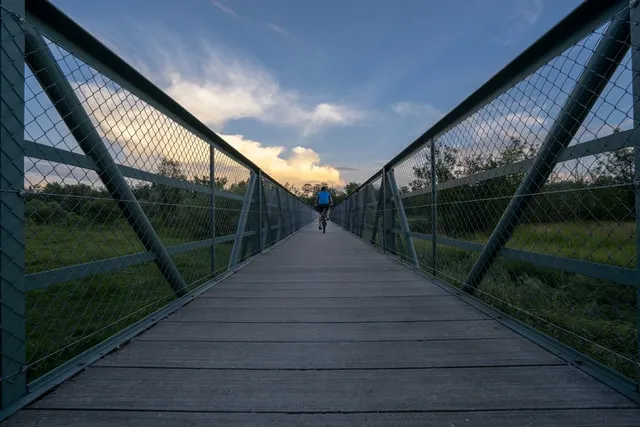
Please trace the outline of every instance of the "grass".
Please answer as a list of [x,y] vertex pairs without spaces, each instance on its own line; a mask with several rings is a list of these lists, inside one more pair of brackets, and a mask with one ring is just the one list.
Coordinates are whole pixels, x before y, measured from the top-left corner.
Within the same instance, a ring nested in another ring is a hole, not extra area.
[[[611,282],[539,267],[529,263],[498,259],[478,289],[477,296],[499,309],[523,321],[632,378],[636,378],[635,363],[638,359],[637,340],[637,298],[635,289]],[[629,267],[633,267],[631,260],[635,259],[635,223],[564,224],[522,226],[514,235],[508,247]],[[437,244],[438,276],[457,287],[463,282],[480,254]],[[414,239],[414,244],[424,270],[429,272],[433,269],[432,242]],[[476,242],[486,242],[487,236],[478,234],[469,239]]]
[[[36,378],[162,307],[175,298],[170,288],[154,263],[144,263],[113,272],[58,284],[42,290],[35,290],[27,293],[27,354],[29,381]],[[142,246],[127,224],[86,228],[27,224],[26,258],[27,272],[31,273],[96,260],[119,256],[142,251]],[[207,248],[174,255],[173,260],[192,290],[214,277],[211,271],[211,251]],[[216,272],[222,273],[226,268],[231,250],[230,243],[216,246]],[[159,233],[168,246],[189,241],[185,236],[172,236],[166,231]]]

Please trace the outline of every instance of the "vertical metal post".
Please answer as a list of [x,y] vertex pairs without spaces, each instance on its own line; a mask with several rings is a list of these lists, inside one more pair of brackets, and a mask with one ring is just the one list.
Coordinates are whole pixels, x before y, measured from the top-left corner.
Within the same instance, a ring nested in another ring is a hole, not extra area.
[[[376,206],[372,235],[371,239],[371,243],[375,245],[375,242],[377,237],[380,219],[384,212],[384,205],[385,207],[384,198],[384,167],[382,171],[380,188],[378,196],[378,202]],[[381,239],[382,243],[383,249],[384,251],[384,235]],[[372,184],[372,191],[375,192],[375,191]],[[384,218],[383,220],[383,231],[384,229]]]
[[437,225],[438,221],[437,212],[437,172],[436,151],[435,147],[436,141],[432,139],[430,147],[431,160],[431,206],[432,228],[432,261],[433,265],[432,270],[432,275],[437,276]]
[[386,199],[387,201],[386,194],[386,171],[384,167],[382,168],[381,183],[382,212],[381,214],[382,216],[382,242],[383,252],[386,252],[387,242],[387,237],[386,233],[387,227],[387,212]]
[[0,123],[0,316],[0,407],[5,408],[26,394],[27,390],[26,367],[25,248],[25,201],[21,194],[24,188],[24,57],[25,44],[24,33],[18,19],[24,16],[24,0],[2,0],[0,12]]
[[276,188],[277,211],[278,219],[278,225],[276,237],[276,241],[278,241],[282,238],[283,218],[283,213],[280,194],[280,189]]
[[[630,36],[632,71],[633,107],[634,127],[634,131],[632,135],[634,144],[634,161],[635,167],[633,180],[635,205],[636,229],[636,270],[640,272],[640,1],[636,0],[631,0],[630,5]],[[640,392],[640,288],[636,288],[636,295],[637,314],[636,323],[636,339],[637,343],[636,358],[636,389]]]
[[369,186],[367,186],[362,189],[363,195],[363,209],[362,207],[360,226],[359,233],[359,237],[362,238],[363,236],[366,224],[366,214],[368,201],[369,191]]
[[124,216],[136,233],[146,250],[154,253],[157,266],[178,297],[186,294],[189,289],[168,252],[153,227],[93,125],[90,118],[61,70],[52,54],[38,33],[32,27],[25,27],[26,41],[26,57],[27,63],[48,97],[85,154],[93,160],[96,166],[96,171],[110,194],[117,203]]
[[262,172],[260,169],[258,172],[258,198],[259,214],[258,227],[259,231],[258,235],[259,243],[259,248],[261,254],[264,250],[264,234],[265,230],[263,218],[264,213],[263,192],[263,186],[264,184],[262,176]]
[[389,179],[388,174],[385,170],[384,181],[385,196],[384,225],[384,230],[386,250],[394,254],[396,253],[396,239],[393,231],[395,227],[395,216],[396,210]]
[[537,156],[494,230],[467,278],[463,290],[472,294],[480,283],[499,254],[510,238],[521,216],[526,210],[533,196],[542,188],[558,162],[558,155],[571,141],[629,48],[629,9],[625,8],[623,12],[616,15],[599,42],[582,74],[575,85],[543,143]]
[[[400,223],[403,234],[404,232],[409,257],[413,265],[417,268],[420,266],[419,259],[417,255],[407,219],[402,201],[400,197],[393,168],[387,174],[388,183],[391,195],[400,219]],[[391,229],[391,235],[395,237]]]
[[242,247],[244,234],[246,229],[247,220],[250,212],[257,178],[255,173],[252,170],[240,214],[237,225],[234,243],[229,260],[228,268],[230,269],[234,267],[238,262]]
[[215,240],[216,236],[215,223],[215,167],[215,150],[213,145],[210,145],[209,150],[209,156],[210,166],[209,170],[210,176],[209,182],[211,191],[210,198],[210,218],[211,228],[212,244],[210,253],[211,273],[214,278],[216,274],[216,265],[215,261],[216,255],[216,247]]
[[263,237],[262,245],[263,251],[267,244],[267,239],[271,239],[272,235],[271,223],[270,219],[269,210],[270,205],[269,200],[271,197],[267,198],[267,190],[266,192],[263,184],[262,197],[261,199],[263,203],[263,214],[264,220],[263,224],[265,229]]

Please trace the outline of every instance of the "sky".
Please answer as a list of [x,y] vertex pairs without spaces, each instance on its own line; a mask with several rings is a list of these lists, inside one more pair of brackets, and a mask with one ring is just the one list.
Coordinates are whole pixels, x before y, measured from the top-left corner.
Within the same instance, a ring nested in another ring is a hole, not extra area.
[[277,0],[264,1],[248,0],[112,0],[105,2],[78,0],[52,0],[55,5],[108,46],[274,178],[297,184],[322,181],[339,186],[351,181],[362,182],[581,3],[577,0],[458,0],[438,1],[414,0],[327,0],[323,1]]

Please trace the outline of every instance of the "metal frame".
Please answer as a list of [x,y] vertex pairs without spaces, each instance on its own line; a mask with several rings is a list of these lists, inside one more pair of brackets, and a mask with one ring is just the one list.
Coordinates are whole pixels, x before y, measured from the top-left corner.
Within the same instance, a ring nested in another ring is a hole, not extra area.
[[[634,156],[634,185],[636,232],[636,273],[640,270],[640,137],[638,134],[640,127],[640,2],[637,0],[630,0],[630,45],[632,52],[632,81],[634,129],[635,133],[633,138]],[[640,393],[640,284],[636,288],[637,322],[636,340],[637,342],[637,364],[636,375],[638,383],[638,390]],[[638,284],[638,275],[636,274],[636,284]]]
[[395,208],[399,216],[401,229],[406,241],[409,257],[414,266],[419,268],[420,264],[415,248],[402,201],[400,197],[395,178],[394,171],[392,168],[386,175],[389,185],[391,194]]
[[0,358],[0,405],[4,407],[13,403],[26,393],[27,388],[26,363],[26,337],[25,240],[24,222],[25,218],[25,201],[21,194],[24,184],[24,59],[25,41],[18,19],[24,15],[24,2],[20,0],[2,0],[0,11],[0,90],[2,94],[0,102]]
[[[190,291],[171,256],[200,249],[210,248],[211,277],[216,275],[216,245],[234,241],[234,262],[227,274],[244,265],[237,262],[244,238],[256,236],[264,253],[269,250],[263,238],[278,230],[276,241],[269,241],[269,248],[291,235],[313,217],[304,213],[312,211],[295,195],[280,185],[177,103],[50,3],[36,0],[1,0],[2,24],[0,62],[1,79],[0,200],[0,347],[1,353],[0,420],[85,367],[88,362],[95,360],[160,319],[162,314],[172,312],[215,283],[208,282]],[[179,298],[153,314],[59,366],[32,383],[27,384],[25,295],[29,291],[108,272],[150,261],[154,261]],[[118,257],[77,264],[30,274],[25,273],[25,197],[24,187],[25,162],[42,160],[96,172],[147,251]],[[116,163],[43,38],[47,37],[187,130],[209,145],[209,184],[200,184],[165,176]],[[125,178],[130,178],[208,195],[211,232],[206,239],[167,247],[158,236]],[[25,81],[24,68],[25,62],[84,153],[76,153],[24,139]],[[253,183],[244,196],[216,189],[215,150],[219,150],[252,173]],[[233,235],[216,236],[216,209],[218,197],[242,201],[243,226]],[[262,186],[258,198],[254,192],[256,175],[273,183],[278,196],[279,226],[270,226],[268,206]],[[245,231],[249,211],[256,200],[261,212],[258,230]],[[289,230],[282,235],[283,215],[289,215]]]
[[254,191],[256,186],[257,174],[251,172],[247,190],[240,215],[238,220],[233,247],[229,260],[228,268],[233,268],[238,262],[243,244],[243,239],[248,217],[250,212]]
[[602,37],[585,69],[575,85],[543,143],[538,154],[489,239],[466,280],[463,290],[472,293],[479,285],[493,263],[512,235],[521,217],[527,208],[534,194],[538,193],[547,180],[558,162],[558,156],[562,150],[568,146],[628,50],[629,44],[620,44],[619,40],[628,40],[630,36],[629,21],[629,9],[624,9],[609,27]]
[[31,70],[85,154],[94,161],[98,175],[145,248],[154,254],[154,260],[162,274],[177,295],[181,296],[187,293],[187,285],[129,186],[93,125],[90,119],[49,49],[36,30],[30,27],[25,27],[26,61]]
[[[637,324],[640,339],[640,284],[637,279],[640,268],[640,233],[636,236],[637,258],[635,269],[508,248],[504,247],[530,199],[545,182],[556,164],[634,146],[635,156],[635,174],[634,181],[636,222],[640,228],[640,142],[638,132],[640,125],[640,31],[640,0],[614,0],[607,2],[586,0],[551,30],[421,136],[403,150],[366,181],[337,208],[342,209],[363,190],[366,194],[378,179],[382,179],[381,194],[386,191],[387,173],[429,144],[431,175],[431,185],[409,193],[399,194],[400,201],[425,194],[431,194],[430,208],[432,221],[430,234],[408,231],[411,237],[432,242],[433,267],[428,269],[432,279],[438,272],[437,250],[440,245],[455,247],[468,251],[481,253],[463,288],[471,294],[497,256],[507,259],[576,274],[636,288],[638,305]],[[609,21],[613,16],[614,22],[607,29],[597,45],[584,71],[575,84],[536,158],[517,162],[448,181],[439,183],[436,166],[437,143],[440,137],[555,57]],[[486,245],[446,237],[438,235],[438,191],[471,185],[504,176],[519,173],[525,176]],[[568,146],[628,50],[632,44],[634,128],[573,145]],[[563,344],[557,343],[578,360],[590,360],[588,370],[598,372],[597,376],[628,387],[628,380],[620,381],[620,375]],[[384,215],[382,252],[389,252],[385,230],[398,235],[406,235],[405,227],[389,227],[389,216]],[[378,207],[373,226],[363,223],[363,227],[374,229],[371,243],[375,243],[380,211],[387,212],[386,199],[383,194],[378,200]],[[523,326],[535,342],[548,340],[530,327]],[[640,347],[639,343],[637,360],[638,372],[637,377],[640,381]]]

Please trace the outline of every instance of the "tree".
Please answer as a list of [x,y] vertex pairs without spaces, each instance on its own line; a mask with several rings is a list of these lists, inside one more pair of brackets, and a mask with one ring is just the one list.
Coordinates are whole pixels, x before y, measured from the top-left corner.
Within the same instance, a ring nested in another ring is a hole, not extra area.
[[351,194],[357,190],[360,186],[360,184],[355,182],[350,182],[345,186],[344,191],[347,196]]

